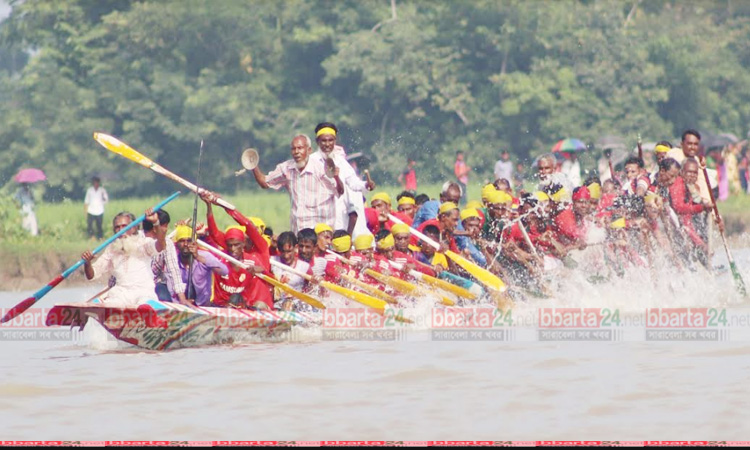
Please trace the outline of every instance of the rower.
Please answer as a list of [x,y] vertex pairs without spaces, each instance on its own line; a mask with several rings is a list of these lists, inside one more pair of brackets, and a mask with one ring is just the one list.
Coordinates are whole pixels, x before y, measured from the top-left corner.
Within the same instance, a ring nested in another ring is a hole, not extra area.
[[408,225],[396,223],[391,229],[394,239],[394,250],[392,256],[393,261],[403,266],[402,273],[407,274],[413,269],[430,276],[436,276],[436,272],[427,265],[418,262],[414,257],[410,248],[410,229]]
[[[251,275],[250,280],[250,292],[245,293],[244,298],[251,301],[245,306],[261,309],[273,309],[273,287],[262,279],[254,275],[258,273],[264,273],[268,276],[272,276],[270,260],[269,245],[254,222],[238,211],[224,208],[225,210],[240,226],[229,228],[244,231],[241,242],[244,248],[244,253],[237,253],[246,264],[251,266],[247,273]],[[207,206],[207,222],[210,239],[220,247],[229,250],[230,244],[226,239],[226,235],[218,229],[212,210],[212,204],[216,203],[218,196],[211,191],[203,191],[200,195]],[[232,235],[238,237],[237,232],[233,231]],[[236,241],[231,245],[239,245]]]
[[[178,225],[173,239],[179,254],[178,263],[182,282],[188,285],[188,297],[194,298],[196,306],[209,306],[213,300],[213,291],[214,275],[227,276],[229,271],[226,265],[216,257],[207,251],[199,250],[197,243],[192,240],[192,228],[184,225]],[[192,274],[189,282],[188,273]]]
[[[271,260],[279,262],[298,271],[312,275],[311,268],[309,264],[298,257],[298,244],[297,237],[292,232],[288,231],[282,233],[278,236],[277,243],[279,254],[271,257]],[[281,282],[293,288],[298,291],[303,291],[308,290],[309,282],[299,275],[283,270],[272,264],[272,270],[275,277]],[[278,294],[273,305],[278,309],[300,311],[314,311],[315,308],[291,296],[283,291],[277,291]]]
[[[335,257],[328,261],[325,270],[325,280],[333,283],[342,284],[341,275],[345,274],[357,277],[356,271],[355,271],[340,259]],[[331,242],[331,250],[346,259],[350,259],[351,255],[352,240],[350,235],[344,230],[336,230],[333,234],[333,238]]]
[[[134,227],[120,237],[94,260],[94,256],[91,251],[85,251],[81,256],[84,261],[84,272],[87,280],[108,279],[113,275],[117,280],[117,284],[108,291],[100,300],[108,305],[121,306],[134,306],[156,298],[153,273],[151,267],[151,259],[167,247],[164,229],[160,225],[158,215],[151,213],[145,219],[151,221],[155,231],[156,239],[148,238],[139,234],[138,227]],[[135,216],[128,212],[121,212],[113,218],[113,232],[116,233],[127,226],[135,220]]]
[[[193,304],[192,300],[188,301],[185,295],[186,286],[182,279],[179,269],[177,251],[175,245],[169,245],[172,243],[167,243],[164,250],[152,259],[151,267],[153,272],[157,298],[161,301],[166,301],[170,302],[176,299],[182,304]],[[160,209],[155,213],[158,215],[160,226],[166,234],[171,218],[167,211]],[[156,232],[151,221],[143,221],[143,227],[144,235],[149,238],[156,239]]]
[[417,210],[417,208],[414,194],[408,191],[404,191],[397,196],[397,208],[399,213],[403,214],[408,217],[413,221]]
[[624,195],[643,197],[649,189],[651,184],[645,169],[645,165],[643,159],[637,156],[632,156],[625,161],[625,169],[626,181],[623,187],[623,191]]
[[325,274],[325,269],[328,262],[334,260],[335,258],[327,253],[333,236],[333,230],[326,224],[320,223],[315,226],[314,230],[316,235],[316,241],[314,253],[312,260],[310,262],[313,275],[319,277],[323,277]]

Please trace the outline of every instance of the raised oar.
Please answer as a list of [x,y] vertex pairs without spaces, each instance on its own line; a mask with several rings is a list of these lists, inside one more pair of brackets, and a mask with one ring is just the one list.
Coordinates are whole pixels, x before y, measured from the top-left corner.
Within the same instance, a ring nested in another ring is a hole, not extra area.
[[[737,267],[728,246],[724,232],[719,228],[720,233],[732,273],[737,291],[743,296],[747,296],[747,292],[745,284]],[[701,158],[701,166],[709,193],[717,225],[721,222],[721,217],[712,190],[706,166],[705,158]]]
[[[199,196],[196,190],[192,215],[191,234],[191,241],[196,242],[196,237],[197,214],[198,206],[198,200]],[[189,256],[189,266],[186,287],[186,298],[191,298],[192,276],[194,265],[194,259],[192,253]],[[197,178],[199,185],[201,182],[201,173],[203,153],[204,144],[202,139],[200,145],[198,167],[198,178]]]
[[[202,192],[203,188],[196,185],[175,174],[156,163],[126,144],[111,136],[101,133],[94,133],[94,139],[101,145],[112,152],[120,155],[174,181],[178,182],[192,191],[198,193]],[[236,209],[232,204],[222,199],[217,197],[216,201],[219,205],[232,210]]]
[[[314,307],[320,309],[326,309],[325,305],[314,297],[299,291],[264,274],[262,273],[256,275],[265,281],[274,286],[279,288],[285,292]],[[203,241],[197,240],[198,246],[199,246],[225,259],[230,262],[248,270],[249,265],[227,254]]]
[[[0,323],[6,323],[24,312],[65,279],[69,277],[73,272],[85,264],[85,260],[81,259],[51,281],[41,289],[36,292],[30,297],[24,300],[12,308],[0,319]],[[146,218],[145,214],[139,217],[127,226],[105,241],[93,250],[91,254],[96,255],[113,242],[134,227],[140,224]],[[152,208],[155,213],[160,209],[180,195],[180,192],[176,192]]]
[[[486,287],[503,294],[507,289],[507,285],[497,276],[491,272],[475,264],[456,253],[448,249],[445,254],[458,265],[468,272]],[[429,237],[409,226],[409,232],[421,240],[434,248],[438,251],[440,250],[440,245]],[[399,223],[405,223],[391,213],[388,217],[393,221]]]

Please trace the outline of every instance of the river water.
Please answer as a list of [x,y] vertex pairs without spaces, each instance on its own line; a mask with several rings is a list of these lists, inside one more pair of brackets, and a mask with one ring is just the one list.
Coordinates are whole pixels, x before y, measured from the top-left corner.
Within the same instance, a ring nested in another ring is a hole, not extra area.
[[[574,281],[560,288],[558,303],[530,301],[514,309],[514,319],[520,323],[501,338],[488,335],[449,340],[461,335],[435,334],[448,319],[423,306],[407,311],[419,324],[399,329],[392,340],[331,340],[324,327],[294,328],[280,343],[256,342],[154,353],[116,343],[100,326],[89,324],[83,332],[66,336],[2,334],[10,328],[1,327],[0,435],[7,440],[43,439],[82,440],[380,440],[545,440],[549,439],[630,440],[745,440],[750,433],[750,323],[750,305],[734,293],[727,273],[713,280],[698,276],[657,286],[644,282],[642,273],[618,282],[584,287]],[[625,324],[607,341],[592,341],[587,333],[570,342],[555,334],[542,336],[542,309],[561,306],[577,307],[588,306],[619,313]],[[647,340],[644,308],[714,307],[708,318],[719,319],[718,326],[673,325],[679,340]],[[54,290],[37,305],[46,309],[57,302],[84,301],[99,289],[93,287]],[[12,330],[65,331],[41,327],[45,310],[26,314],[27,323]],[[735,256],[746,280],[750,280],[750,250],[741,250]],[[29,293],[1,292],[0,307],[7,309]],[[720,254],[715,264],[726,264]],[[730,319],[721,322],[721,310]]]

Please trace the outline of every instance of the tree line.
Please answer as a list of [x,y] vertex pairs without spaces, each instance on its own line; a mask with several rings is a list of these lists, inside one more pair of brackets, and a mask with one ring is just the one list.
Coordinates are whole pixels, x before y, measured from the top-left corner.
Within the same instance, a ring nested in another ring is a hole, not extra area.
[[750,3],[730,0],[687,2],[675,0],[630,1],[598,0],[533,1],[523,0],[142,0],[13,0],[11,14],[0,25],[0,185],[22,167],[40,167],[48,174],[48,200],[81,196],[92,174],[103,175],[111,194],[136,195],[173,190],[173,184],[98,147],[91,137],[95,130],[115,135],[175,172],[195,179],[200,139],[205,140],[204,172],[210,188],[227,191],[250,181],[234,179],[242,149],[257,147],[264,171],[288,157],[291,137],[299,132],[312,135],[315,124],[323,120],[338,123],[341,143],[351,152],[363,152],[370,160],[370,170],[380,182],[393,182],[408,156],[416,159],[421,182],[448,177],[456,150],[464,150],[480,175],[488,175],[502,148],[523,160],[547,151],[559,138],[574,137],[592,143],[602,135],[621,135],[633,140],[638,133],[653,141],[677,136],[686,126],[745,135],[750,113]]

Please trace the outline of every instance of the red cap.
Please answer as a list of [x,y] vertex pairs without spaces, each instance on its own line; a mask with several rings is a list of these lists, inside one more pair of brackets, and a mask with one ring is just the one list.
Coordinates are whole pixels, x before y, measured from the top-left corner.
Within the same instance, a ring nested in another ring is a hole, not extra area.
[[591,199],[591,195],[589,190],[586,186],[582,186],[577,188],[573,191],[572,199],[573,201],[582,200],[587,200]]
[[230,228],[225,234],[225,239],[229,239],[244,240],[245,236],[244,233],[240,230],[236,228]]

